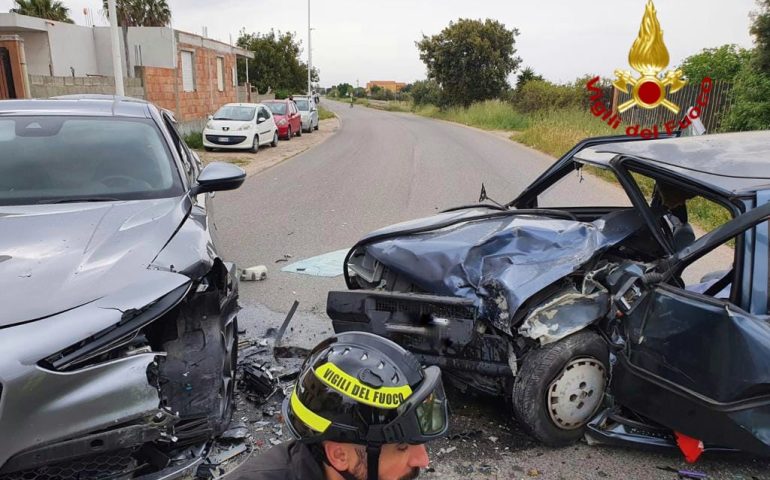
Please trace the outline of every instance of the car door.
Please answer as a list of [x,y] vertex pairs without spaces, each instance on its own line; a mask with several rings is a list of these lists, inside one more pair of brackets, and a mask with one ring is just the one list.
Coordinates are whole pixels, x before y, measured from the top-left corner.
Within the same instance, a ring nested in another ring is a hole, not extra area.
[[264,107],[259,107],[257,115],[258,121],[258,130],[260,138],[261,143],[268,143],[272,141],[273,137],[273,122],[271,122],[271,116],[268,110]]
[[289,102],[289,106],[291,113],[291,122],[293,131],[296,132],[301,131],[301,116],[294,102]]
[[[770,203],[740,216],[704,236],[675,256],[678,271],[734,237],[738,238],[733,269],[703,293],[687,290],[674,282],[662,283],[649,287],[624,318],[621,326],[626,341],[617,351],[618,362],[613,370],[611,389],[618,403],[669,428],[712,445],[738,449],[762,455],[770,454],[770,327],[767,307],[768,275],[768,223],[756,225],[770,217]],[[716,298],[713,294],[728,285],[732,288],[729,298]],[[752,301],[751,296],[763,296],[763,302]]]

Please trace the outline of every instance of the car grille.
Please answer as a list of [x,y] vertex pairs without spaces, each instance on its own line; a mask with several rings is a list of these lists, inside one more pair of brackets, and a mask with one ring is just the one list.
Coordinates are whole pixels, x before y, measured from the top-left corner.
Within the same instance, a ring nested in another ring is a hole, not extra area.
[[207,133],[206,137],[207,141],[214,144],[221,145],[239,144],[246,140],[246,136],[230,136],[208,135]]
[[118,477],[118,479],[130,474],[138,468],[136,459],[132,456],[132,450],[120,450],[114,451],[36,468],[0,475],[3,480],[92,480]]
[[386,299],[378,298],[376,301],[375,310],[383,312],[402,313],[409,313],[416,314],[422,317],[430,315],[443,318],[450,318],[467,319],[471,320],[475,318],[474,309],[457,305],[435,304],[407,302],[395,299]]

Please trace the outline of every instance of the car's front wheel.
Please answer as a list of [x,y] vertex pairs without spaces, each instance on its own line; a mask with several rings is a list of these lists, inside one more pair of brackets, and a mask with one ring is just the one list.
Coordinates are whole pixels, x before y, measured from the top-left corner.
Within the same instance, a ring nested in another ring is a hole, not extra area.
[[592,331],[583,331],[532,351],[525,357],[512,389],[513,410],[520,423],[529,434],[549,446],[563,446],[574,442],[583,437],[585,426],[601,406],[607,385],[609,360],[607,344],[602,337]]
[[270,145],[272,146],[270,147],[277,147],[278,145],[279,138],[278,133],[276,130],[274,133],[273,139]]
[[221,314],[202,315],[199,310],[180,312],[176,324],[176,338],[164,342],[163,349],[167,354],[159,363],[161,391],[164,402],[180,419],[176,433],[180,440],[196,440],[218,435],[227,429],[232,415],[237,361],[237,318]]
[[253,139],[252,145],[250,149],[250,152],[253,153],[258,153],[259,147],[259,140],[258,135],[255,135]]

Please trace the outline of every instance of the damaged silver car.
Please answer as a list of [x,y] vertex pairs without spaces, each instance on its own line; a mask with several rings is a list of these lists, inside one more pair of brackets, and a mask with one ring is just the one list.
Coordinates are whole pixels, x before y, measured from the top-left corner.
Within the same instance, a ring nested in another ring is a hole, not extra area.
[[[336,331],[363,330],[387,336],[416,353],[425,363],[439,365],[455,385],[509,398],[516,418],[530,434],[549,445],[564,445],[586,436],[591,442],[675,448],[682,438],[692,439],[705,450],[738,450],[770,456],[770,323],[768,319],[768,217],[770,213],[770,131],[654,140],[614,137],[588,139],[575,146],[509,204],[485,204],[456,208],[428,218],[388,227],[365,236],[350,251],[344,264],[348,291],[329,292],[327,310]],[[612,196],[597,196],[596,177],[582,174],[586,168],[621,185]],[[706,224],[694,227],[689,221],[697,211]]]
[[238,188],[245,179],[244,170],[229,164],[212,163],[204,168],[178,135],[172,115],[148,103],[131,99],[83,96],[44,100],[0,102],[0,387],[0,477],[7,479],[130,478],[151,474],[157,479],[185,471],[199,463],[211,439],[226,430],[231,416],[237,341],[238,284],[234,265],[224,261],[217,252],[209,192]]

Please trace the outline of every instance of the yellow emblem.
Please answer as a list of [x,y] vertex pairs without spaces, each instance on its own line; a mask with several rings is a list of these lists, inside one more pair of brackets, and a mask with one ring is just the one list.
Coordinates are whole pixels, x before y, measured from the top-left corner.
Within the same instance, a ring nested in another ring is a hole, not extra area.
[[631,99],[619,105],[618,109],[621,113],[636,105],[643,108],[652,109],[661,105],[676,114],[680,112],[680,107],[666,98],[666,86],[669,93],[676,92],[686,85],[686,80],[682,79],[682,71],[678,70],[661,73],[669,64],[669,54],[663,39],[663,35],[652,0],[648,0],[638,35],[629,53],[629,65],[642,76],[635,78],[629,71],[615,70],[616,79],[613,83],[614,87],[624,93],[628,93],[628,87],[631,86]]

